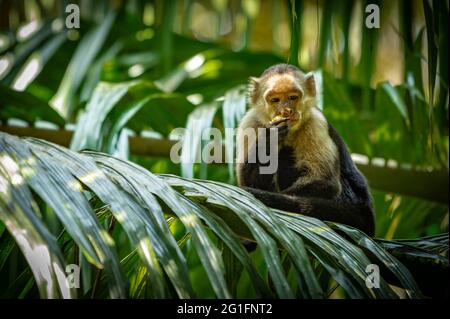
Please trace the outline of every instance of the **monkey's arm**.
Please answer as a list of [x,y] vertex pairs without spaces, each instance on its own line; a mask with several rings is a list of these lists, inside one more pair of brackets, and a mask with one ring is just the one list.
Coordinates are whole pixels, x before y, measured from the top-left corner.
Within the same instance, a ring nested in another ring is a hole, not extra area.
[[[238,162],[237,167],[237,172],[239,185],[274,191],[276,188],[274,177],[275,173],[265,173],[260,169],[269,165],[271,163],[261,163],[260,158],[259,160],[260,150],[264,155],[278,156],[280,142],[284,139],[288,132],[288,126],[286,122],[282,122],[280,123],[263,125],[259,124],[252,127],[258,134],[256,140],[248,145],[240,138],[238,138],[239,143],[237,144],[238,150],[238,158],[242,162]],[[278,140],[278,144],[274,145],[271,145],[271,134],[278,134],[275,136]],[[259,150],[259,147],[263,147],[265,149]],[[275,150],[271,148],[275,146]]]
[[[237,173],[239,176],[239,182],[241,186],[245,186],[267,190],[275,190],[274,179],[274,174],[260,174],[260,168],[265,165],[259,161],[258,154],[258,142],[261,138],[265,138],[266,143],[266,150],[262,150],[266,152],[269,142],[269,127],[259,130],[257,140],[253,143],[249,145],[247,151],[246,149],[240,150],[246,153],[243,163],[237,163]],[[241,147],[245,148],[245,145]]]
[[287,195],[309,197],[313,197],[328,198],[332,199],[339,195],[340,189],[338,182],[335,179],[331,178],[330,179],[316,180],[306,184],[302,185],[295,184],[282,191],[281,193]]
[[266,191],[249,187],[242,188],[254,195],[258,199],[266,205],[270,207],[275,208],[289,212],[297,213],[317,218],[321,220],[335,222],[345,224],[360,229],[370,236],[374,236],[374,222],[371,208],[363,204],[352,204],[336,199],[327,199],[315,197],[300,197]]

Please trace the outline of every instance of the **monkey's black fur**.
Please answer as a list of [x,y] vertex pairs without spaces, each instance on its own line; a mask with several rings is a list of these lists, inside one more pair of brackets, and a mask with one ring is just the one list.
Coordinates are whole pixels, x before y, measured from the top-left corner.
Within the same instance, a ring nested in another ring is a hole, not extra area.
[[[371,196],[365,179],[355,166],[347,149],[346,145],[332,125],[328,123],[328,132],[339,153],[339,166],[340,176],[341,192],[336,188],[336,184],[325,177],[321,180],[295,189],[291,189],[287,192],[282,192],[308,172],[308,168],[298,169],[294,166],[293,149],[284,147],[278,151],[278,178],[279,192],[277,192],[273,176],[269,174],[259,174],[260,163],[245,163],[240,171],[241,187],[251,193],[258,199],[268,206],[282,210],[312,216],[322,220],[346,224],[361,230],[372,237],[375,231],[373,206]],[[257,142],[248,152],[257,152]]]

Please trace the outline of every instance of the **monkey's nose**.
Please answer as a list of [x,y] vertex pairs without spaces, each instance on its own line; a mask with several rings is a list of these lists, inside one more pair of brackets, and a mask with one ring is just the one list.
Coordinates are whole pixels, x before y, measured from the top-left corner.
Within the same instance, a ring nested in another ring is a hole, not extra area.
[[288,107],[286,108],[284,108],[282,112],[282,116],[287,117],[292,117],[294,114],[294,110]]

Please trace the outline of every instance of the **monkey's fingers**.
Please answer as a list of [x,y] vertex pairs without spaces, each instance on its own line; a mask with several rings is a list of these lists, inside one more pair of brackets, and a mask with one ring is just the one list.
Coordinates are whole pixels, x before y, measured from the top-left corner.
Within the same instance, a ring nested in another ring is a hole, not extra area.
[[287,121],[285,121],[276,126],[277,130],[278,130],[278,134],[279,138],[284,138],[288,133],[289,129],[289,125]]

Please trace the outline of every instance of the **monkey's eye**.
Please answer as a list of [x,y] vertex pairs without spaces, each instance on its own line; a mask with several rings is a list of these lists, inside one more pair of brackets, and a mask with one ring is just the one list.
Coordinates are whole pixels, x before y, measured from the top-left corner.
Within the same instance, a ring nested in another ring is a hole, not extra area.
[[293,96],[289,96],[289,100],[297,100],[298,98],[298,96],[296,95],[291,95]]
[[277,103],[281,100],[280,99],[276,97],[272,97],[274,98],[271,98],[271,102],[276,103]]

